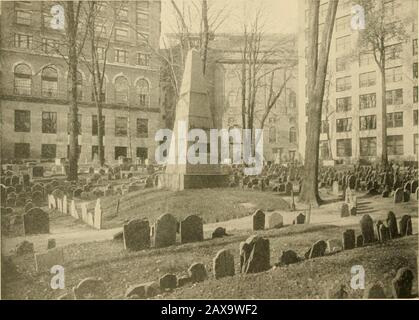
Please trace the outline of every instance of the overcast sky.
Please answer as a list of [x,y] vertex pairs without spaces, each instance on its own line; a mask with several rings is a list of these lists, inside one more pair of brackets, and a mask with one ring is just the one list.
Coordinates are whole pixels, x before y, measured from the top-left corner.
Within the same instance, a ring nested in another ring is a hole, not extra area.
[[[224,11],[228,13],[228,18],[216,32],[241,32],[244,21],[251,21],[252,17],[258,9],[261,9],[263,19],[265,20],[265,32],[280,33],[292,33],[297,31],[297,0],[207,0],[211,8],[211,12],[218,12],[227,5],[227,7]],[[173,26],[176,26],[175,14],[170,0],[162,0],[162,34],[173,32]],[[175,0],[181,10],[184,8],[185,12],[188,12],[188,6],[193,20],[200,21],[197,15],[197,7],[199,6],[200,0]],[[194,7],[193,2],[198,5]]]

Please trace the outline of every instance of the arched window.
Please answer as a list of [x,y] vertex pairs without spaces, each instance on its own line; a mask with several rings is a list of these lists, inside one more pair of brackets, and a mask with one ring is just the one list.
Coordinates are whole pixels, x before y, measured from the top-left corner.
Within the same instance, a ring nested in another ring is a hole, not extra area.
[[42,70],[41,79],[42,95],[48,97],[57,97],[58,93],[58,75],[57,70],[53,67],[49,66],[51,67],[46,67]]
[[297,135],[295,127],[291,127],[289,130],[289,139],[290,143],[296,143],[297,141]]
[[14,91],[16,94],[25,95],[29,95],[31,94],[32,82],[32,76],[31,69],[25,64],[20,64],[15,67],[14,72]]
[[115,101],[118,103],[127,103],[128,101],[128,83],[127,79],[122,76],[119,76],[115,81]]
[[149,105],[149,86],[148,82],[144,79],[141,79],[137,81],[136,88],[136,92],[139,103],[140,106],[144,107],[148,107]]
[[296,108],[296,93],[294,91],[290,91],[289,95],[288,99],[289,97],[289,108]]
[[274,127],[270,127],[269,130],[269,143],[276,143],[276,128]]

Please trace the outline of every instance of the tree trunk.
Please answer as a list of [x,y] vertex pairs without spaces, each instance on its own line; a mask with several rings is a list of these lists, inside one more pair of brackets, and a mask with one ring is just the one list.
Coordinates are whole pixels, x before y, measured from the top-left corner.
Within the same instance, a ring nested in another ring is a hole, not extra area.
[[203,31],[203,35],[201,51],[202,65],[203,69],[203,73],[205,76],[206,71],[207,57],[209,38],[209,34],[208,13],[208,9],[207,0],[202,0],[202,15]]
[[101,168],[102,167],[103,167],[105,163],[104,150],[104,144],[103,140],[104,134],[104,124],[102,112],[102,99],[101,94],[99,94],[98,109],[98,156]]
[[71,87],[69,99],[70,101],[70,116],[69,161],[69,167],[67,179],[70,181],[76,181],[78,178],[78,160],[79,156],[78,139],[79,128],[78,121],[77,87],[77,72],[78,62],[76,42],[77,32],[77,27],[74,14],[73,2],[69,1],[67,4],[67,31],[69,43],[69,54],[68,58],[69,62],[69,77],[71,81]]
[[383,166],[387,167],[388,163],[387,144],[387,113],[386,92],[386,91],[385,68],[380,67],[381,75],[381,85],[382,107],[382,115],[381,119],[382,127],[381,133],[382,147],[381,161]]

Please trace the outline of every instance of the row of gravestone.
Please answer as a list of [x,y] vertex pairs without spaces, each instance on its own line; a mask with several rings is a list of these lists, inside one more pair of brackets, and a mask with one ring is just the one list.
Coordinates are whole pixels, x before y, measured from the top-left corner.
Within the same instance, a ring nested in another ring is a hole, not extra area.
[[[253,231],[264,230],[266,222],[266,215],[262,210],[258,209],[252,214],[252,227]],[[278,212],[274,211],[269,216],[267,222],[267,228],[270,229],[276,228],[280,228],[284,226],[283,220],[283,216]],[[300,212],[293,221],[293,224],[306,224],[306,215]]]

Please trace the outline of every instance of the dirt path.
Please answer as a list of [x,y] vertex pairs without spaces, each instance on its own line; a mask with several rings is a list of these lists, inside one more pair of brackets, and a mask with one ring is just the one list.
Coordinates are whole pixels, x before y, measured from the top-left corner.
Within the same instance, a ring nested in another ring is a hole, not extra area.
[[[417,215],[417,203],[413,199],[407,203],[394,205],[392,198],[383,198],[379,196],[374,197],[364,198],[358,195],[358,215],[345,218],[340,218],[340,208],[343,201],[337,201],[336,198],[328,194],[323,194],[322,198],[328,202],[319,208],[312,208],[311,214],[310,224],[323,224],[339,226],[351,225],[359,223],[360,215],[365,214],[369,214],[375,221],[379,219],[384,219],[388,211],[391,210],[398,216],[405,214],[412,215],[414,224],[418,224]],[[122,230],[122,227],[100,230],[96,230],[81,223],[76,221],[71,216],[59,216],[51,218],[50,234],[46,235],[23,236],[11,238],[2,238],[2,250],[3,254],[9,255],[19,242],[26,240],[34,243],[35,251],[46,251],[47,239],[54,238],[59,247],[77,243],[111,240],[114,234]],[[220,227],[226,228],[227,233],[237,230],[252,230],[252,216],[247,216],[240,218],[221,222],[204,224],[204,231],[208,238],[215,228]],[[286,211],[279,211],[283,217],[284,226],[292,223],[296,216],[301,212],[307,210],[306,206],[296,203],[296,211],[292,212]],[[285,201],[291,202],[290,197],[283,197]],[[266,212],[267,216],[265,221],[267,221],[271,212]]]

